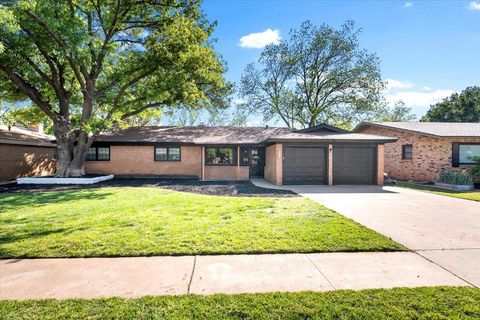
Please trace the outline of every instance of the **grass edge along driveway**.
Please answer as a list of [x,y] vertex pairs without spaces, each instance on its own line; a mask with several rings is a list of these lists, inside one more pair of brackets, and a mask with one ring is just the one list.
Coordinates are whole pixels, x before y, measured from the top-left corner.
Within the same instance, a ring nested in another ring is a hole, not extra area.
[[419,184],[402,181],[398,181],[396,186],[407,188],[428,192],[436,194],[441,195],[457,198],[467,200],[476,201],[480,201],[480,191],[463,192],[452,190],[444,189],[432,186],[424,185],[419,185]]
[[87,300],[78,299],[55,300],[0,301],[0,318],[16,320],[21,319],[172,319],[304,319],[457,319],[480,319],[480,289],[465,287],[424,287],[418,288],[374,289],[358,291],[345,290],[325,292],[276,293],[202,296],[194,295],[148,297],[133,299],[112,298]]
[[142,188],[122,187],[36,193],[13,193],[0,195],[0,258],[78,257],[219,254],[366,251],[398,251],[406,249],[392,240],[310,200],[301,197],[279,198],[210,196],[156,188]]

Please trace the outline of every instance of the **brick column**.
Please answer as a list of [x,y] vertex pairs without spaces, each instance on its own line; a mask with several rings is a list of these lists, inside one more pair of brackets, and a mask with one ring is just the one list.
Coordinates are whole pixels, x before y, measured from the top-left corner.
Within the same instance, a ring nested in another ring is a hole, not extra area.
[[281,144],[276,144],[276,169],[275,167],[276,173],[276,184],[278,185],[282,185],[283,183],[283,145]]
[[201,148],[201,180],[205,180],[205,148],[203,145]]
[[384,145],[382,144],[377,146],[377,185],[383,186],[384,184]]
[[329,143],[328,148],[328,185],[333,185],[333,145]]
[[237,181],[240,180],[240,146],[237,146],[237,164],[236,171]]

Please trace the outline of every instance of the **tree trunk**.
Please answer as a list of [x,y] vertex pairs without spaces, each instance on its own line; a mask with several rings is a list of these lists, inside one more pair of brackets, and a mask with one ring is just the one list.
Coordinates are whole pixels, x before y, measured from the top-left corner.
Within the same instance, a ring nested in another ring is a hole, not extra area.
[[63,132],[63,128],[60,126],[56,126],[55,131],[55,135],[57,139],[57,170],[55,176],[58,177],[79,177],[85,175],[85,171],[84,166],[87,152],[93,140],[88,134],[82,131],[76,134]]

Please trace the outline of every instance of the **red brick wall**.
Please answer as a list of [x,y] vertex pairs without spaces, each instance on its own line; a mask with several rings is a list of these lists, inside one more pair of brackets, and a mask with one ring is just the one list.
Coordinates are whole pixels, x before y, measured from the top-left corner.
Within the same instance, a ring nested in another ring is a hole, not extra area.
[[[454,168],[452,166],[452,142],[480,142],[480,138],[440,138],[422,135],[417,133],[403,131],[367,125],[361,128],[356,132],[395,137],[399,139],[396,143],[385,143],[385,172],[395,179],[403,180],[424,181],[433,181],[437,179],[439,174],[442,170],[449,171],[466,171],[469,166],[465,165]],[[402,145],[412,144],[413,148],[413,160],[402,160]]]
[[154,161],[154,146],[110,146],[110,161],[86,161],[85,170],[87,174],[105,174],[128,175],[148,175],[189,176],[201,177],[201,147],[193,146],[181,146],[181,161]]
[[249,180],[249,166],[210,166],[206,165],[204,169],[204,179],[207,180]]
[[56,161],[54,161],[52,157],[54,148],[46,147],[41,147],[22,145],[0,144],[0,181],[9,181],[20,177],[33,176],[40,176],[49,175],[55,173],[56,167]]

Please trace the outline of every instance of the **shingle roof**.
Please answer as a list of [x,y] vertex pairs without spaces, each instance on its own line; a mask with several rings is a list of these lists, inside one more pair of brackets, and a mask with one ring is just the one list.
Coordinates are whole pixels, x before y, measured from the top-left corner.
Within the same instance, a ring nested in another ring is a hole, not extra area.
[[151,126],[147,127],[135,127],[124,129],[114,133],[102,134],[95,140],[99,142],[128,143],[136,142],[141,143],[183,143],[198,144],[202,145],[207,144],[257,144],[270,141],[291,140],[297,141],[300,140],[317,141],[336,140],[362,140],[395,141],[396,139],[389,137],[351,133],[306,133],[294,132],[290,129],[286,128],[246,127],[218,127],[196,126],[177,127]]
[[34,132],[13,127],[9,130],[4,126],[0,126],[0,143],[5,144],[27,145],[40,146],[49,146],[54,147],[54,137]]
[[397,138],[370,134],[356,133],[337,133],[319,134],[297,133],[294,132],[286,134],[273,136],[268,139],[270,141],[306,141],[345,142],[363,141],[382,142],[393,142],[397,140]]
[[364,125],[371,125],[391,128],[408,131],[416,132],[428,135],[444,137],[480,137],[480,123],[456,123],[434,122],[364,122],[357,127],[357,129]]

